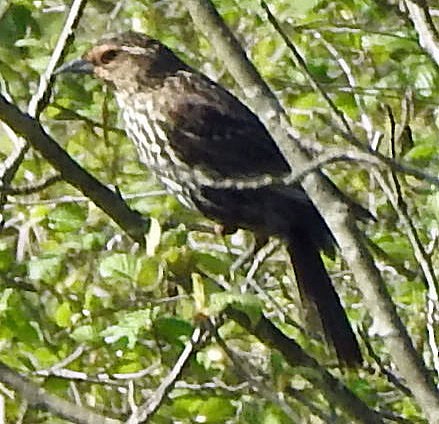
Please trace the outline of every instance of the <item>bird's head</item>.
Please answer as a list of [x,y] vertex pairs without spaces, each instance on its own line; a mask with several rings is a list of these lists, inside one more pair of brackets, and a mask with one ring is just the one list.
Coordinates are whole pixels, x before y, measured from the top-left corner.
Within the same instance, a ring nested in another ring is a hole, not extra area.
[[188,69],[187,65],[182,62],[172,51],[158,41],[140,33],[132,32],[125,32],[114,37],[101,40],[80,58],[67,63],[59,68],[55,73],[83,73],[93,75],[112,85],[118,90],[137,90],[141,87],[152,87],[166,77],[180,70]]

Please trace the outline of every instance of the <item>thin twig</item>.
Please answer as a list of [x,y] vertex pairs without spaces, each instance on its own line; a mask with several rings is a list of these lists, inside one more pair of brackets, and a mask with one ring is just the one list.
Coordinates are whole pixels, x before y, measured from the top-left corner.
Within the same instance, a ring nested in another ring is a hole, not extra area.
[[58,182],[62,181],[62,177],[58,174],[56,174],[47,178],[45,181],[30,186],[24,187],[1,187],[0,185],[0,189],[4,194],[13,195],[27,195],[39,192],[55,184]]
[[156,363],[144,369],[130,373],[107,373],[103,372],[95,375],[88,374],[81,371],[77,371],[57,366],[58,364],[48,369],[35,371],[34,375],[45,377],[52,376],[71,381],[81,381],[91,383],[125,387],[128,381],[132,381],[141,379],[160,368],[160,364]]
[[143,422],[147,422],[154,414],[158,409],[180,376],[184,368],[190,359],[195,353],[199,347],[206,339],[207,333],[199,327],[197,327],[192,334],[191,339],[187,342],[183,351],[168,375],[163,380],[152,396],[142,405],[134,409],[131,415],[127,421],[127,424],[137,424]]
[[[26,200],[10,200],[10,205],[24,205],[28,206],[35,205],[54,204],[73,203],[88,202],[92,201],[89,197],[83,196],[71,196],[67,195],[50,199]],[[152,191],[139,193],[127,194],[121,194],[124,201],[136,199],[152,197],[165,196],[169,194],[164,190],[154,190]]]
[[399,183],[397,179],[393,180],[396,192],[396,195],[387,182],[379,172],[372,170],[374,176],[383,191],[386,195],[402,223],[406,234],[412,246],[415,257],[420,266],[428,288],[427,301],[427,328],[429,336],[429,343],[432,354],[433,364],[437,374],[439,375],[439,344],[436,338],[435,321],[434,317],[435,311],[439,311],[439,283],[434,273],[431,259],[426,253],[415,225],[412,220],[405,201],[399,187]]
[[[421,238],[408,210],[408,206],[404,198],[401,185],[397,175],[393,172],[390,173],[396,193],[394,200],[390,199],[391,203],[404,225],[415,256],[422,270],[428,288],[427,297],[427,329],[430,349],[432,354],[432,362],[438,377],[439,375],[439,350],[436,332],[436,324],[435,315],[439,310],[439,282],[435,275],[434,268],[431,258],[427,253],[422,243]],[[388,115],[390,123],[390,132],[391,150],[392,156],[396,155],[395,148],[395,133],[396,123],[390,106],[388,109]],[[389,189],[386,195],[390,195]]]
[[292,367],[297,367],[296,370],[305,369],[308,370],[301,375],[322,392],[325,397],[339,407],[347,414],[355,420],[365,424],[382,424],[383,422],[379,414],[372,410],[340,381],[319,365],[317,361],[308,355],[294,340],[287,336],[275,326],[275,325],[262,314],[258,321],[251,320],[246,314],[230,306],[225,309],[225,314],[239,324],[263,343],[267,346],[277,350],[282,354],[286,362]]
[[53,51],[48,64],[43,74],[41,75],[39,84],[37,90],[30,100],[28,108],[28,114],[33,117],[38,118],[41,112],[45,107],[49,100],[55,78],[54,73],[55,69],[61,64],[67,52],[67,50],[74,40],[74,30],[78,25],[83,13],[87,0],[73,0],[73,1],[62,30],[58,38],[57,43]]
[[[104,129],[104,125],[101,123],[83,115],[72,109],[67,108],[61,105],[56,102],[52,102],[51,106],[63,112],[67,115],[66,120],[75,120],[83,122],[90,127],[95,128]],[[124,136],[126,135],[125,131],[119,128],[110,126],[106,126],[106,130],[110,131],[120,136]],[[59,120],[63,120],[62,118]]]
[[294,422],[298,423],[302,421],[300,417],[285,400],[278,396],[274,390],[270,386],[270,382],[266,382],[266,377],[258,379],[253,376],[254,372],[252,372],[251,365],[247,360],[243,360],[235,351],[228,346],[219,334],[218,331],[214,331],[215,338],[217,342],[230,359],[236,370],[249,384],[253,389],[259,393],[266,399],[276,405]]
[[50,368],[42,370],[38,370],[36,373],[37,375],[46,376],[53,375],[56,371],[61,369],[65,367],[76,360],[77,359],[83,354],[85,350],[85,346],[83,345],[79,345],[72,353],[62,360],[51,366]]
[[365,345],[367,351],[369,356],[374,360],[377,365],[379,369],[381,374],[386,377],[386,378],[391,384],[397,388],[408,397],[412,396],[410,389],[403,384],[382,362],[380,358],[376,353],[373,348],[372,344],[370,343],[366,328],[358,327],[358,332]]
[[[38,118],[40,113],[48,103],[54,78],[53,72],[63,59],[69,46],[73,42],[74,36],[74,30],[78,25],[87,1],[88,0],[74,0],[71,7],[63,28],[45,71],[41,76],[39,84],[36,92],[32,97],[28,106],[28,114],[33,117]],[[4,169],[1,179],[3,186],[9,186],[24,159],[26,153],[30,146],[28,142],[22,139],[17,139],[17,147],[9,159],[9,166]],[[0,198],[0,213],[7,199],[7,194],[1,193]]]
[[[364,161],[368,160],[373,164],[374,159],[382,163],[382,166],[386,166],[396,172],[412,176],[435,185],[439,187],[439,177],[425,172],[406,163],[399,162],[380,153],[380,152],[371,150],[368,146],[356,146],[361,149],[363,154],[365,154]],[[355,143],[355,141],[348,132],[343,131],[340,127],[334,126],[331,121],[327,120],[324,116],[320,114],[319,117],[325,121],[330,127],[342,137],[349,141]],[[356,160],[360,161],[361,154],[359,154]]]
[[314,77],[309,70],[307,64],[294,44],[282,29],[277,20],[271,12],[266,2],[262,0],[261,3],[262,8],[266,11],[269,21],[284,41],[285,43],[292,53],[296,63],[303,71],[313,89],[321,95],[329,106],[334,115],[342,124],[345,128],[346,131],[353,132],[347,118],[342,111],[340,111],[318,81]]

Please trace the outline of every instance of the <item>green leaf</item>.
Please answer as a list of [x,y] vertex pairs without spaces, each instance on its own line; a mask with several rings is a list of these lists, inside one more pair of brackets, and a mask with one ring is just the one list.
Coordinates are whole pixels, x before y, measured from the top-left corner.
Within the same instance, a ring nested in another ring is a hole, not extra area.
[[70,232],[78,230],[83,226],[85,221],[87,217],[87,212],[86,208],[75,203],[68,203],[59,205],[53,210],[49,213],[48,218],[48,227],[56,231],[63,232]]
[[410,150],[406,155],[406,159],[419,160],[430,160],[438,156],[439,152],[439,147],[434,143],[423,143],[418,145],[417,145]]
[[106,343],[111,344],[122,338],[126,338],[128,348],[130,349],[134,348],[138,338],[139,333],[143,330],[151,328],[151,311],[148,309],[128,313],[127,313],[122,316],[118,324],[101,331],[100,335],[104,337]]
[[13,304],[14,303],[10,302],[6,317],[2,322],[2,326],[6,326],[12,331],[14,335],[14,339],[20,340],[27,345],[31,345],[39,341],[38,327],[34,321],[31,321],[28,315],[28,311],[24,310],[17,305],[17,307],[13,308]]
[[208,423],[220,423],[225,421],[233,417],[235,413],[235,408],[228,399],[224,398],[216,397],[211,397],[201,404],[198,410],[198,416],[199,418],[203,417],[203,422]]
[[162,272],[162,268],[160,262],[156,258],[152,257],[145,257],[140,260],[137,265],[137,269],[135,281],[145,290],[151,290],[155,289],[160,279],[160,276]]
[[40,367],[45,368],[50,366],[59,361],[59,358],[47,347],[40,347],[34,350],[33,349],[32,356],[33,356],[37,359]]
[[82,246],[84,250],[99,250],[105,243],[106,239],[105,234],[104,234],[100,232],[92,232],[85,234],[85,235],[82,239]]
[[78,327],[70,334],[70,338],[71,337],[78,342],[83,342],[92,341],[96,340],[97,336],[97,334],[94,328],[90,325],[85,325],[83,326]]
[[23,5],[12,5],[4,13],[0,20],[0,43],[3,45],[13,45],[15,41],[25,36],[26,30],[33,22],[31,10]]
[[138,362],[129,362],[118,367],[117,369],[117,373],[133,373],[139,371],[141,368],[141,364]]
[[269,405],[265,408],[264,412],[261,417],[261,423],[266,424],[286,424],[290,422],[291,422],[280,409],[273,406],[274,405]]
[[1,313],[5,312],[8,308],[8,302],[10,297],[13,293],[13,289],[11,288],[6,288],[1,295],[0,300],[0,311]]
[[437,222],[439,222],[439,192],[436,192],[429,196],[427,203],[429,208],[432,212],[436,218]]
[[408,258],[411,258],[413,254],[411,246],[407,239],[405,237],[388,235],[379,240],[377,240],[377,244],[390,255],[399,261],[403,261]]
[[0,272],[7,272],[12,266],[14,262],[14,256],[12,250],[8,250],[4,249],[6,250],[0,250]]
[[170,343],[174,343],[177,341],[181,342],[182,338],[186,340],[189,336],[190,337],[193,331],[193,326],[187,321],[180,319],[176,317],[160,317],[154,321],[154,327],[157,334],[163,339]]
[[173,407],[175,416],[182,419],[188,417],[192,418],[195,422],[210,423],[222,423],[234,416],[236,408],[232,405],[230,400],[224,398],[211,396],[206,399],[197,396],[187,395],[185,396],[180,396],[173,401]]
[[223,275],[228,275],[231,263],[229,258],[225,256],[222,258],[209,253],[194,251],[193,254],[193,258],[198,268],[199,269],[206,272],[210,274]]
[[65,301],[58,307],[55,313],[55,321],[58,326],[63,327],[70,327],[71,325],[72,312],[71,307],[69,302]]
[[133,281],[136,277],[137,259],[130,255],[123,253],[114,253],[109,256],[105,257],[100,263],[99,267],[99,271],[100,275],[104,278],[125,278]]
[[52,256],[48,257],[35,258],[28,262],[28,270],[29,278],[33,280],[42,280],[48,283],[52,284],[56,283],[61,271],[62,267],[62,258],[59,256]]

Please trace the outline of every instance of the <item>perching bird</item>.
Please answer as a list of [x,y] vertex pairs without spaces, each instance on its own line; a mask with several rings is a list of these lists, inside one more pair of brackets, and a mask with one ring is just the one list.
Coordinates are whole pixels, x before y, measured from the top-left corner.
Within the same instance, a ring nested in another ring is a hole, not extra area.
[[[320,256],[321,251],[333,256],[335,243],[332,234],[319,213],[300,185],[284,185],[275,178],[290,174],[290,167],[258,117],[228,91],[179,59],[173,52],[158,41],[139,33],[127,32],[114,37],[102,40],[81,58],[64,65],[57,71],[92,74],[109,84],[113,89],[124,120],[127,134],[136,145],[141,162],[149,167],[161,183],[186,206],[197,210],[228,228],[240,227],[251,230],[260,237],[278,236],[286,242],[301,293],[315,304],[326,336],[333,345],[340,363],[351,366],[361,363],[361,353],[355,336]],[[264,181],[262,185],[253,188],[244,182],[250,180]]]

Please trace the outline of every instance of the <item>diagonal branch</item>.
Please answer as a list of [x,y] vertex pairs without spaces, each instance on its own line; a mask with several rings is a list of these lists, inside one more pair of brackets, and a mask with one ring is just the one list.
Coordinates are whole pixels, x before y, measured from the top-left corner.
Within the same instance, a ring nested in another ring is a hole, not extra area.
[[[41,77],[36,93],[31,98],[28,108],[28,114],[33,117],[39,117],[39,115],[46,105],[50,97],[52,84],[54,80],[54,71],[60,62],[62,62],[66,54],[67,49],[73,41],[74,30],[78,25],[87,1],[88,0],[74,0],[71,7],[62,31],[59,37],[55,48],[52,54],[47,67],[44,73]],[[4,186],[9,186],[24,159],[25,155],[29,148],[29,144],[24,140],[14,137],[16,146],[14,153],[8,160],[8,164],[2,172],[1,179]],[[2,209],[8,194],[2,193],[0,197],[0,210]]]
[[120,424],[121,421],[103,416],[85,407],[73,403],[54,395],[49,394],[42,388],[26,378],[11,369],[4,364],[0,363],[0,381],[8,385],[18,392],[27,401],[30,406],[40,409],[49,411],[60,417],[75,423],[84,424]]
[[410,0],[405,0],[405,4],[409,13],[409,17],[411,20],[419,37],[419,42],[421,46],[431,57],[439,68],[439,32],[435,27],[426,2],[422,1],[422,2]]
[[279,351],[283,356],[288,364],[293,367],[303,367],[308,368],[309,372],[304,373],[305,378],[321,391],[324,396],[331,402],[339,407],[357,422],[367,424],[374,424],[383,423],[378,413],[368,408],[366,404],[351,392],[342,382],[338,380],[318,364],[316,360],[306,354],[297,343],[283,333],[268,319],[262,315],[256,322],[252,322],[246,314],[236,309],[229,306],[225,311],[226,315],[240,325],[266,345]]
[[209,335],[209,332],[203,331],[200,327],[196,327],[190,339],[186,344],[176,363],[166,378],[164,378],[160,385],[151,397],[143,404],[135,410],[133,412],[127,421],[127,424],[135,424],[143,422],[148,422],[153,416],[163,402],[167,395],[172,389],[183,371],[184,368],[199,348],[206,340]]
[[[411,388],[415,398],[431,422],[439,422],[439,395],[421,359],[414,348],[406,330],[397,314],[396,309],[386,289],[385,284],[369,253],[364,235],[359,231],[353,217],[349,215],[347,205],[341,201],[334,187],[319,173],[313,173],[304,179],[303,186],[320,211],[337,240],[343,255],[354,274],[358,285],[363,294],[365,303],[371,313],[381,324],[381,334],[391,355],[401,374]],[[196,25],[207,37],[215,47],[217,55],[222,58],[229,71],[238,83],[247,97],[247,101],[258,115],[272,136],[292,168],[299,171],[309,163],[309,158],[300,148],[297,132],[290,128],[286,114],[273,94],[243,52],[237,40],[225,25],[212,4],[207,0],[187,0],[185,3]]]
[[145,243],[144,236],[149,226],[149,219],[145,219],[137,212],[130,209],[123,200],[118,193],[112,191],[98,181],[90,174],[81,167],[47,134],[39,123],[28,115],[24,114],[14,105],[9,102],[0,94],[0,119],[16,132],[28,140],[33,147],[38,150],[47,161],[59,172],[63,179],[78,189],[106,213],[125,231],[136,241],[143,245]]
[[32,97],[29,103],[28,110],[29,115],[38,118],[41,112],[47,104],[51,94],[53,82],[55,78],[54,73],[55,69],[62,63],[66,55],[68,47],[74,42],[74,30],[78,25],[83,13],[87,0],[74,0],[72,4],[65,22],[61,33],[58,38],[57,43],[44,73],[41,76],[37,91]]

